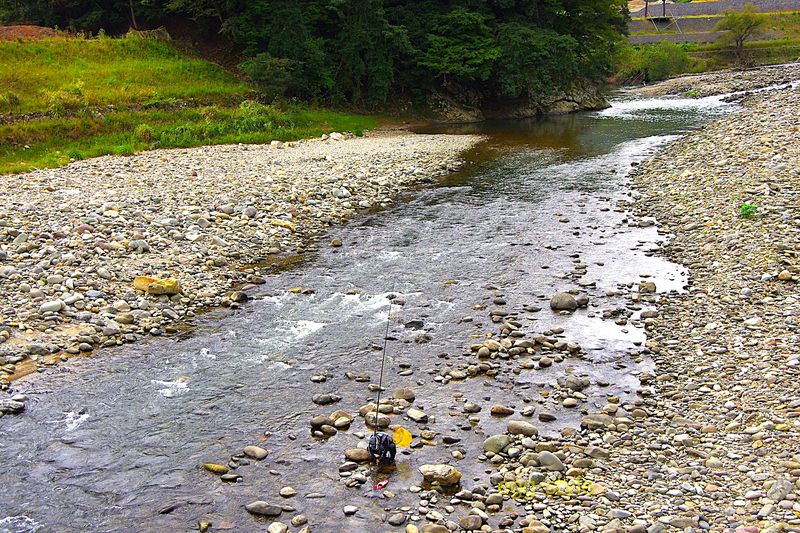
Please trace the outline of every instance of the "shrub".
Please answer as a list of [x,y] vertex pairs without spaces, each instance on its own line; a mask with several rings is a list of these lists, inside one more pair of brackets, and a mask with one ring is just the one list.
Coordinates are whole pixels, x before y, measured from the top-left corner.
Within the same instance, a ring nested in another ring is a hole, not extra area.
[[271,100],[284,95],[292,83],[295,62],[289,59],[273,57],[265,53],[261,53],[252,58],[247,60],[240,64],[241,69],[255,84],[266,99]]
[[139,124],[134,131],[134,136],[138,139],[144,142],[148,143],[153,141],[155,137],[154,131],[152,127],[147,124]]
[[130,145],[128,144],[116,145],[112,150],[113,155],[132,155],[137,151]]
[[251,133],[270,129],[285,128],[293,126],[291,120],[279,110],[273,106],[264,105],[253,101],[247,100],[241,103],[237,111],[234,123],[234,128],[236,133]]
[[46,97],[49,110],[56,114],[62,114],[68,111],[87,109],[88,105],[88,100],[84,93],[82,80],[65,85],[56,90],[47,92]]
[[354,135],[357,137],[363,137],[364,135],[364,134],[363,130],[358,129],[354,131]]
[[665,41],[656,44],[637,46],[639,47],[625,46],[619,49],[615,55],[615,61],[617,76],[626,81],[652,82],[689,71],[691,66],[691,61],[685,49],[679,45]]
[[18,106],[20,102],[19,97],[15,93],[11,92],[7,92],[3,93],[0,93],[0,111],[5,112],[11,112]]
[[67,156],[72,160],[78,161],[84,159],[85,157],[83,153],[79,150],[75,148],[71,149],[67,152]]

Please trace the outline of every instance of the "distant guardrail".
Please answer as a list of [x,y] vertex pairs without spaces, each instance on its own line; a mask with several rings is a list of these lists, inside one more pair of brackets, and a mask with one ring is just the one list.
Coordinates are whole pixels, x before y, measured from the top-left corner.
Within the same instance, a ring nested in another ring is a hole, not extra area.
[[[712,2],[682,3],[667,3],[667,15],[675,17],[705,15],[718,15],[723,14],[727,11],[740,11],[748,3],[752,3],[757,11],[763,12],[786,11],[800,11],[800,1],[796,0],[720,0]],[[650,16],[662,14],[661,2],[650,2],[648,12]],[[631,13],[631,18],[644,17],[644,8]]]

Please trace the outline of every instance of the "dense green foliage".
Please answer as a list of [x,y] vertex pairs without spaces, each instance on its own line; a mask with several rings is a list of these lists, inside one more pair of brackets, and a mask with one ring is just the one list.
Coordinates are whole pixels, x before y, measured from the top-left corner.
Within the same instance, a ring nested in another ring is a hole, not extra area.
[[616,76],[625,82],[651,82],[665,79],[665,78],[690,71],[692,63],[687,52],[687,45],[679,45],[665,40],[655,44],[635,46],[630,45],[619,48],[615,55]]
[[250,0],[64,0],[0,0],[0,14],[4,12],[6,17],[97,31],[100,27],[155,20],[167,13],[177,13],[195,19],[204,27],[218,28],[243,50],[248,58],[241,67],[269,96],[285,95],[330,102],[380,104],[396,93],[421,98],[433,89],[476,90],[488,98],[511,98],[566,86],[577,77],[596,79],[610,74],[612,51],[620,41],[626,25],[627,11],[625,0]]
[[70,160],[108,154],[129,154],[143,149],[192,146],[223,143],[258,143],[315,136],[330,131],[360,131],[373,127],[377,121],[372,117],[319,110],[297,105],[264,105],[247,99],[251,89],[216,65],[197,59],[187,58],[168,44],[135,36],[118,39],[53,38],[40,41],[0,42],[0,112],[16,115],[10,123],[0,125],[0,174],[63,164]]

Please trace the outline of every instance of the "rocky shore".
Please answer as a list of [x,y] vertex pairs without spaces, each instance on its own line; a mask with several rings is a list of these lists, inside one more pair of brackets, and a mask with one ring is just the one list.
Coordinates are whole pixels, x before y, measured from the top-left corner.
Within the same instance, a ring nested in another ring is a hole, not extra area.
[[[324,228],[350,218],[358,210],[386,206],[403,189],[459,168],[460,154],[480,140],[474,136],[378,134],[356,139],[336,133],[318,139],[269,145],[222,145],[193,149],[149,151],[130,157],[111,156],[76,162],[61,168],[0,177],[5,195],[0,210],[0,387],[7,387],[9,376],[76,354],[175,331],[202,310],[222,306],[236,306],[247,299],[247,287],[260,283],[258,267],[307,250]],[[0,413],[16,410],[18,402],[1,407]]]
[[[596,411],[584,412],[580,430],[565,429],[559,438],[535,438],[509,423],[508,434],[491,436],[484,445],[485,458],[494,466],[487,495],[500,505],[515,501],[523,532],[574,531],[712,531],[746,533],[800,531],[800,397],[796,391],[800,374],[799,322],[800,192],[800,91],[787,90],[747,102],[747,110],[686,137],[637,170],[634,181],[642,196],[636,204],[637,215],[657,218],[664,233],[675,235],[662,252],[668,257],[691,268],[691,284],[687,294],[642,295],[659,309],[644,322],[649,336],[641,355],[655,360],[656,372],[642,374],[637,400],[625,403],[611,397]],[[549,483],[550,493],[541,488]]]
[[[376,468],[367,465],[366,428],[408,427],[414,436],[411,455],[424,455],[410,491],[418,504],[396,505],[391,491],[381,494],[383,514],[375,530],[435,533],[466,531],[657,533],[664,531],[750,533],[800,532],[800,420],[800,353],[798,332],[800,261],[800,90],[781,90],[745,101],[745,110],[681,139],[633,172],[638,198],[629,206],[633,222],[657,219],[661,233],[671,236],[659,253],[690,269],[689,291],[664,293],[647,276],[623,291],[629,303],[622,313],[603,313],[603,318],[645,327],[648,341],[629,356],[638,363],[651,359],[655,371],[639,373],[640,387],[631,399],[601,393],[608,384],[571,373],[570,362],[587,355],[558,328],[539,333],[527,329],[522,314],[540,311],[497,296],[491,307],[475,305],[492,323],[469,349],[433,378],[443,386],[486,374],[513,386],[515,374],[565,365],[565,372],[540,399],[522,407],[497,404],[455,392],[450,406],[421,406],[414,389],[397,389],[379,405],[365,404],[354,415],[341,407],[328,415],[324,408],[310,421],[312,437],[325,441],[354,426],[359,447],[343,449],[339,479],[355,496],[335,512],[346,518],[361,513],[357,490],[363,490]],[[506,421],[506,432],[487,436],[478,450],[447,429],[448,421],[469,432],[486,413]],[[569,324],[571,312],[590,303],[578,283],[586,268],[578,262],[572,274],[576,289],[554,295],[549,306]],[[260,500],[247,503],[246,512],[273,520],[268,531],[287,531],[294,505]],[[566,427],[556,435],[543,434],[538,424],[556,420],[546,407],[556,404],[581,412],[580,427]],[[206,465],[228,475],[253,456],[245,449],[224,465]],[[313,402],[324,407],[341,399],[315,396]],[[291,526],[306,526],[305,514],[291,517]],[[295,494],[289,485],[279,492],[285,498]]]
[[637,88],[633,92],[642,96],[649,97],[690,94],[696,97],[703,97],[737,92],[750,91],[772,86],[787,84],[800,80],[800,62],[787,65],[768,66],[753,68],[745,70],[734,70],[676,77],[653,85]]

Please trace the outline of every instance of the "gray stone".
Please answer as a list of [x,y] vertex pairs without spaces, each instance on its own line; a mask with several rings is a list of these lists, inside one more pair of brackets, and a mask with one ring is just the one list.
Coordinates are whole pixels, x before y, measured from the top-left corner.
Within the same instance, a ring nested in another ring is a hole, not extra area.
[[767,497],[775,502],[779,502],[786,498],[793,489],[792,483],[788,480],[784,478],[779,478],[766,493]]
[[483,444],[483,449],[488,452],[495,453],[499,453],[509,445],[510,439],[507,435],[503,434],[499,434],[490,437],[485,440]]
[[42,304],[39,309],[40,313],[49,313],[61,311],[65,307],[65,303],[60,299],[56,299],[58,300],[49,301]]
[[253,514],[272,517],[280,515],[283,511],[281,506],[268,503],[269,502],[258,500],[245,505],[247,511]]
[[479,530],[483,524],[483,522],[480,516],[472,515],[468,515],[461,518],[459,522],[460,527],[464,530],[469,531]]
[[513,420],[508,422],[507,427],[507,432],[514,435],[523,435],[528,437],[538,435],[538,429],[530,423],[523,421],[519,421]]
[[568,293],[561,292],[554,294],[550,301],[550,308],[557,311],[562,310],[573,311],[578,308],[578,303],[573,295]]
[[461,477],[461,473],[455,468],[449,465],[443,464],[425,464],[419,467],[419,471],[428,482],[446,486],[455,485],[459,484]]
[[422,411],[414,408],[410,408],[407,412],[408,417],[415,422],[420,423],[426,423],[428,420],[428,415]]
[[539,464],[548,470],[553,471],[561,471],[565,469],[565,467],[561,460],[554,454],[548,451],[541,451],[538,456],[538,460]]
[[257,460],[261,460],[265,458],[268,454],[267,450],[258,446],[251,445],[245,447],[243,451],[245,455],[249,457]]
[[388,519],[388,523],[393,526],[399,526],[406,522],[407,517],[405,513],[399,512],[391,515]]

